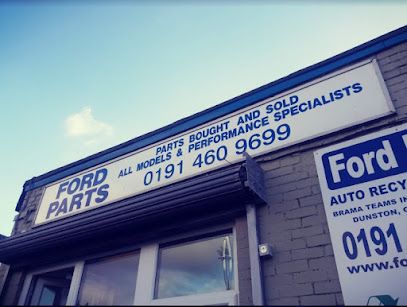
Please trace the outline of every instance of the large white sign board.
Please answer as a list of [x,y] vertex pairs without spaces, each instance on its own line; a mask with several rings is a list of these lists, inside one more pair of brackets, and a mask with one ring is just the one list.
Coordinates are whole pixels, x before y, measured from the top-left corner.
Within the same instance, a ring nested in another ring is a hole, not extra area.
[[172,138],[62,180],[47,186],[35,221],[36,225],[102,206],[130,196],[138,194],[242,160],[244,151],[253,156],[259,155],[356,124],[386,115],[394,111],[376,63],[372,61],[359,64],[303,85],[281,95],[268,99],[257,104],[178,135]]
[[382,131],[316,151],[315,157],[321,189],[337,267],[345,304],[350,305],[407,305],[407,123],[400,126]]

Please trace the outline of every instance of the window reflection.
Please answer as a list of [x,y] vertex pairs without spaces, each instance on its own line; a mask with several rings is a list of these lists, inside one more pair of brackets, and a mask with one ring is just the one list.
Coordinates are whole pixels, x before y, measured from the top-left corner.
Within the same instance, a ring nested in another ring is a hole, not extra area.
[[78,300],[78,305],[133,305],[135,290],[139,259],[139,252],[106,258],[86,264],[84,269]]
[[55,301],[56,301],[56,297],[59,289],[57,288],[52,287],[48,286],[44,286],[42,290],[42,291],[39,303],[40,306],[53,306]]
[[163,298],[212,292],[229,290],[234,288],[232,248],[232,236],[229,234],[195,241],[161,248],[159,252],[159,263],[155,291],[155,298]]

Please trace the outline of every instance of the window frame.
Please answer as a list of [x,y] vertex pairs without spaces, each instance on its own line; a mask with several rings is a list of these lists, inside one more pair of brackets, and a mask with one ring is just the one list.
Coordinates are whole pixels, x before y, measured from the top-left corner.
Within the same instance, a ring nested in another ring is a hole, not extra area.
[[[237,251],[236,228],[230,223],[216,226],[167,237],[161,240],[155,240],[152,242],[119,249],[112,251],[89,255],[84,256],[81,260],[69,262],[51,266],[46,266],[28,272],[24,281],[18,304],[20,306],[26,305],[30,287],[34,276],[40,274],[71,267],[74,269],[67,300],[66,306],[76,306],[85,266],[87,261],[94,260],[101,258],[138,250],[139,252],[139,263],[137,273],[137,281],[143,280],[143,282],[136,282],[136,286],[134,290],[134,296],[133,305],[192,305],[197,302],[201,305],[217,305],[221,304],[232,305],[238,304],[238,266]],[[166,245],[175,241],[192,242],[198,238],[209,238],[219,232],[226,232],[229,230],[233,237],[233,267],[234,289],[216,292],[189,295],[158,299],[154,299],[154,292],[158,269],[158,261],[160,245]]]
[[169,238],[161,242],[151,244],[141,251],[140,258],[140,265],[143,258],[144,259],[150,259],[150,261],[143,262],[144,266],[138,270],[139,274],[137,278],[142,278],[145,282],[141,285],[136,283],[136,293],[134,303],[134,305],[192,305],[197,302],[201,305],[216,305],[220,304],[235,305],[238,303],[238,291],[239,287],[238,280],[238,269],[236,231],[234,226],[219,228],[217,231],[223,231],[231,228],[233,237],[233,268],[234,272],[233,276],[234,280],[234,289],[216,292],[189,295],[158,299],[154,298],[154,294],[158,269],[158,261],[160,245],[166,245],[170,242],[174,241],[193,242],[198,236],[204,238],[211,238],[217,230],[211,231],[200,232],[194,235],[185,235],[174,240]]
[[[83,266],[80,273],[81,275],[79,281],[77,285],[77,289],[75,293],[74,302],[75,303],[71,306],[78,306],[79,304],[78,300],[81,288],[85,270],[85,266],[88,264],[91,264],[106,260],[107,259],[112,257],[126,255],[126,254],[135,253],[137,252],[139,258],[137,270],[137,276],[138,279],[138,270],[139,270],[140,266],[140,261],[141,247],[136,248],[132,247],[128,247],[126,248],[112,251],[101,253],[96,254],[98,255],[87,256],[85,260],[83,262]],[[136,288],[137,286],[137,278],[136,280]]]
[[28,303],[27,301],[30,287],[34,276],[36,275],[68,268],[74,268],[72,279],[70,285],[66,306],[71,306],[75,305],[76,297],[78,293],[79,288],[78,288],[83,271],[84,261],[78,261],[74,262],[70,262],[62,264],[45,267],[31,271],[27,274],[23,284],[22,290],[19,299],[17,306],[24,306]]

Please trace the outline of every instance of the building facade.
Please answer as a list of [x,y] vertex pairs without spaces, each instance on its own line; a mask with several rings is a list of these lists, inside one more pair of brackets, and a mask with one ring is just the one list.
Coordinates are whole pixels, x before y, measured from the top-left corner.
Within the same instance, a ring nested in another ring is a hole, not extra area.
[[[336,56],[170,125],[27,181],[17,205],[14,229],[11,236],[0,239],[0,304],[5,305],[78,304],[82,305],[185,304],[216,305],[328,305],[388,303],[407,304],[407,297],[397,290],[406,283],[407,237],[402,231],[406,220],[406,168],[402,156],[406,146],[407,100],[407,27],[403,27]],[[381,293],[372,286],[362,286],[376,280],[388,280]],[[392,261],[389,269],[376,267],[388,260]]]

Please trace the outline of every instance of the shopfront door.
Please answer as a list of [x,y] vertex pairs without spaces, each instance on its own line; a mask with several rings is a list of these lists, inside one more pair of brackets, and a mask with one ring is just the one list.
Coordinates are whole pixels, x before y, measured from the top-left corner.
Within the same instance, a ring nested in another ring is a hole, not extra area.
[[26,304],[34,306],[53,306],[66,305],[74,269],[73,267],[65,269],[47,272],[46,273],[38,274],[33,275],[29,292],[26,299]]

